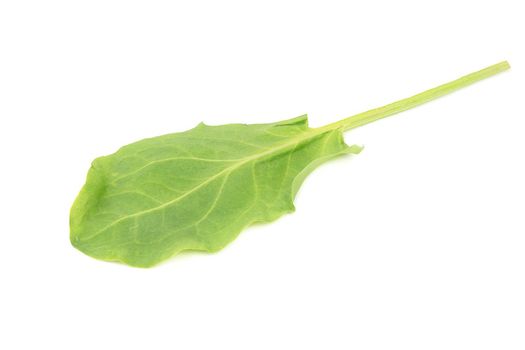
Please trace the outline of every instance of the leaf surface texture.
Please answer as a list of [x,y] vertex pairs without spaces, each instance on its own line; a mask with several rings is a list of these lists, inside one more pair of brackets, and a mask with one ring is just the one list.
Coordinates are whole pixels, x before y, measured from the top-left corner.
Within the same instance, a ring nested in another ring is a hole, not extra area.
[[306,115],[293,119],[269,124],[209,126],[202,124],[191,130],[143,140],[123,147],[114,154],[98,158],[93,162],[85,184],[73,206],[71,213],[71,241],[76,247],[89,255],[103,260],[118,261],[134,266],[149,267],[184,250],[216,251],[228,244],[247,226],[255,222],[268,222],[294,210],[293,199],[305,176],[319,163],[342,154],[356,153],[361,149],[356,146],[349,147],[343,142],[341,129],[323,130],[308,128]]

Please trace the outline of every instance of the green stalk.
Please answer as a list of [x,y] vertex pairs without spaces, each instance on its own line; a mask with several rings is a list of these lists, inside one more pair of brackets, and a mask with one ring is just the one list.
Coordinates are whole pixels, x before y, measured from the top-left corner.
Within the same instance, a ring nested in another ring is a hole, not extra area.
[[455,80],[415,95],[386,105],[382,107],[377,108],[349,117],[337,122],[329,124],[320,129],[328,129],[343,128],[344,131],[352,129],[398,113],[415,107],[445,95],[484,79],[509,69],[511,65],[506,61],[504,61],[488,67],[481,70],[467,75]]

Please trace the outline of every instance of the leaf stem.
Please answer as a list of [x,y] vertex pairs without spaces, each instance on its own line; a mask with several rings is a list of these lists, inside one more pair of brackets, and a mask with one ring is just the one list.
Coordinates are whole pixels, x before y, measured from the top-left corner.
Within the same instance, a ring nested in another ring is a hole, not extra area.
[[382,107],[377,108],[349,117],[337,122],[326,125],[319,129],[328,129],[343,128],[344,131],[349,130],[415,107],[440,97],[484,79],[509,69],[510,65],[507,61],[503,61],[473,73],[464,76],[460,78],[415,95],[386,105]]

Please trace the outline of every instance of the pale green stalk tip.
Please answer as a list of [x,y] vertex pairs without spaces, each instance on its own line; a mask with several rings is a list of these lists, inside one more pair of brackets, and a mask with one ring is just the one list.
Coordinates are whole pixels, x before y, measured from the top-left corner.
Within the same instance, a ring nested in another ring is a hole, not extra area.
[[506,60],[469,74],[452,81],[428,90],[410,97],[389,104],[382,107],[376,108],[353,116],[334,123],[328,124],[320,129],[332,129],[341,128],[344,130],[349,130],[401,112],[415,107],[445,95],[502,72],[510,69],[510,65]]

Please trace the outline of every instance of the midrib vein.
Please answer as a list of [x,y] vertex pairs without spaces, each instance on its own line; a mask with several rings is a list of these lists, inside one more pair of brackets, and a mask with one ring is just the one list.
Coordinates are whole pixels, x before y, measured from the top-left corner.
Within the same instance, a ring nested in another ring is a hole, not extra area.
[[249,162],[259,159],[285,149],[292,146],[296,146],[305,140],[312,139],[317,136],[334,130],[336,127],[332,129],[320,128],[307,130],[307,132],[300,137],[292,138],[292,141],[284,143],[277,147],[263,152],[257,153],[251,156],[241,159],[238,163],[226,168],[215,175],[210,177],[198,185],[177,197],[167,202],[152,208],[137,212],[120,218],[96,232],[92,235],[85,238],[85,240],[91,239],[101,234],[108,229],[128,219],[138,217],[148,213],[163,209],[185,198],[223,175],[227,175]]

